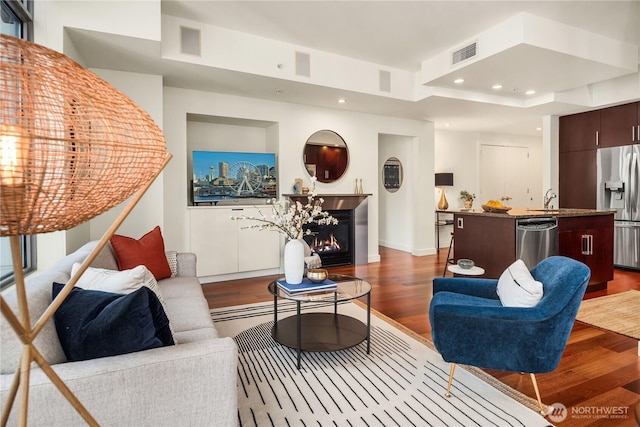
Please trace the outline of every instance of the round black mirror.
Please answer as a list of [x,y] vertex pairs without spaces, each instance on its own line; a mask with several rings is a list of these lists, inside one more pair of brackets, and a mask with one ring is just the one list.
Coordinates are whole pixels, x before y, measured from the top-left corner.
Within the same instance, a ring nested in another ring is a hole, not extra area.
[[342,177],[347,168],[349,159],[347,145],[343,138],[338,134],[329,130],[321,130],[311,135],[306,142],[303,155],[303,159],[306,169],[310,176],[316,176],[318,181],[326,183],[330,183],[335,181]]

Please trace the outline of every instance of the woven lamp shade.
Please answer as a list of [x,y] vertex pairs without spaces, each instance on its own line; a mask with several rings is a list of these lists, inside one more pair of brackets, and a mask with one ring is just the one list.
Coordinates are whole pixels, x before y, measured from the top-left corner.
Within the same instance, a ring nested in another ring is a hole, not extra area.
[[26,41],[3,35],[0,40],[0,134],[1,141],[0,188],[1,201],[0,236],[28,235],[72,228],[121,203],[156,176],[163,167],[167,156],[165,140],[161,131],[148,114],[108,83],[62,54]]

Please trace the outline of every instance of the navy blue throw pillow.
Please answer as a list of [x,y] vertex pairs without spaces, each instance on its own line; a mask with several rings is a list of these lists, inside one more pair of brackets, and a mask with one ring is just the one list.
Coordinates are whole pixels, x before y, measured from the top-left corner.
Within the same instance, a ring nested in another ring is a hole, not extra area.
[[[129,294],[119,294],[93,290],[86,290],[75,287],[53,315],[58,336],[68,361],[77,361],[129,353],[174,344],[167,316],[155,293],[145,286]],[[65,285],[53,282],[52,297],[56,297]]]

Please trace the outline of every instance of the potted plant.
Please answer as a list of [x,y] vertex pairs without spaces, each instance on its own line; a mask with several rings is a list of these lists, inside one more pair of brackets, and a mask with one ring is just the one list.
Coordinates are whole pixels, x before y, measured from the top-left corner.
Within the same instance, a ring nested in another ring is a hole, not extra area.
[[475,199],[476,195],[468,192],[469,191],[463,190],[460,193],[460,199],[462,199],[464,203],[464,207],[469,209],[470,208],[471,208],[473,204],[473,200]]

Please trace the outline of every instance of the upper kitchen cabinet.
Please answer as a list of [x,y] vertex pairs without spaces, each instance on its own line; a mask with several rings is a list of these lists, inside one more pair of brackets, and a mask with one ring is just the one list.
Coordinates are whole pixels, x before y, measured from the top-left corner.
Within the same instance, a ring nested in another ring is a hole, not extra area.
[[594,150],[598,148],[598,140],[600,128],[600,110],[586,112],[560,117],[559,122],[559,152],[567,152],[587,150]]
[[640,102],[633,103],[607,108],[600,110],[600,132],[599,137],[600,147],[608,147],[621,146],[640,143]]
[[595,209],[597,197],[597,150],[581,150],[583,151],[563,152],[559,153],[559,198],[558,203],[560,208],[572,208]]

